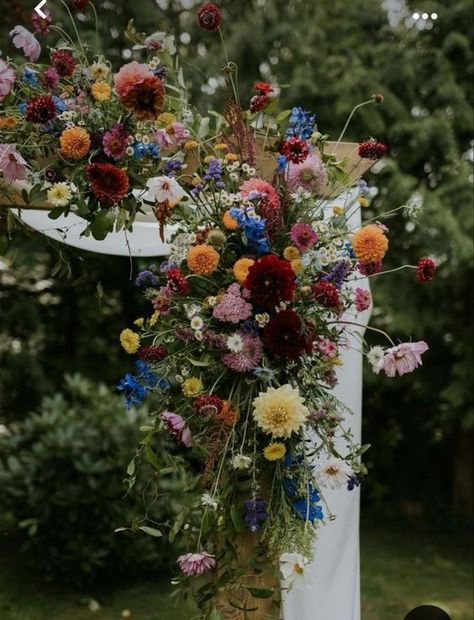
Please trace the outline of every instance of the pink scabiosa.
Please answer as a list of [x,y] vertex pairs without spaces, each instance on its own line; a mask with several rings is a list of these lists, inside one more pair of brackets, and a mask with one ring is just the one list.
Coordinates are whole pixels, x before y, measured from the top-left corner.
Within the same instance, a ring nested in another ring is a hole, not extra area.
[[305,252],[317,242],[318,237],[316,233],[311,225],[307,223],[301,223],[301,222],[293,225],[291,229],[290,234],[291,239],[294,244],[301,252]]
[[259,337],[251,334],[242,334],[242,348],[239,352],[235,352],[228,353],[221,358],[222,362],[233,371],[245,373],[255,369],[261,361],[263,353],[263,349],[261,341]]
[[378,273],[382,270],[383,266],[382,260],[378,260],[373,262],[361,262],[357,263],[357,268],[360,273],[365,276],[369,276]]
[[369,291],[361,288],[357,287],[354,292],[355,292],[354,304],[358,312],[362,312],[366,310],[370,307],[371,301],[371,295]]
[[22,26],[18,24],[10,33],[13,45],[18,49],[22,50],[26,58],[33,62],[37,61],[41,52],[41,45],[32,33]]
[[288,167],[288,188],[293,191],[300,187],[308,191],[314,192],[316,195],[321,196],[326,192],[328,180],[326,169],[320,157],[311,152],[303,162],[298,164],[290,163]]
[[374,138],[371,138],[365,142],[359,143],[359,147],[358,152],[360,157],[369,159],[373,160],[377,160],[381,158],[387,151],[387,147],[384,143],[380,142]]
[[203,551],[199,553],[189,553],[178,557],[177,562],[183,574],[189,577],[192,576],[199,576],[214,569],[216,565],[215,556]]
[[130,135],[125,129],[123,123],[115,123],[111,128],[104,133],[102,140],[102,147],[105,154],[116,161],[124,158],[128,144],[128,140]]
[[34,29],[36,33],[46,36],[49,32],[49,27],[52,22],[52,19],[50,11],[44,7],[43,12],[45,17],[40,16],[35,10],[31,17],[31,21]]
[[427,257],[423,257],[417,262],[416,269],[416,279],[421,283],[425,283],[430,281],[433,279],[436,269],[436,265],[433,260]]
[[402,375],[413,372],[417,367],[422,365],[421,355],[427,351],[429,347],[426,342],[422,341],[411,343],[403,343],[385,350],[384,355],[377,361],[373,367],[373,371],[378,375],[381,370],[389,377],[394,378],[397,374]]
[[205,30],[211,32],[217,30],[220,26],[222,22],[222,12],[220,8],[213,2],[206,2],[200,6],[197,12],[197,20],[200,27]]
[[291,137],[284,141],[282,145],[280,150],[281,154],[285,156],[290,163],[296,164],[300,164],[305,161],[309,153],[309,148],[307,142],[297,137]]
[[14,70],[7,62],[0,58],[0,102],[2,102],[9,94],[14,84],[16,79],[16,75]]
[[181,416],[169,411],[163,411],[160,416],[163,421],[172,435],[178,439],[185,447],[190,448],[194,445],[193,444],[190,430]]
[[0,144],[0,171],[3,172],[3,177],[5,181],[10,182],[17,180],[21,180],[26,177],[27,163],[17,150],[15,144]]

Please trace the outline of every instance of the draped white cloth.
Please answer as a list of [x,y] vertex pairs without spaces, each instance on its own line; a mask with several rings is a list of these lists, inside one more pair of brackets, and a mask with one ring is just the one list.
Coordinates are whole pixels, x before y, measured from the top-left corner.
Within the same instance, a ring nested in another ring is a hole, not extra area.
[[[293,588],[287,593],[284,589],[282,611],[284,620],[360,620],[359,530],[359,515],[360,491],[356,487],[352,492],[343,488],[336,490],[324,489],[324,496],[336,519],[327,522],[319,528],[314,550],[314,561],[306,568],[308,589]],[[343,350],[341,357],[343,362],[337,373],[339,382],[334,391],[335,395],[349,410],[342,423],[344,427],[351,430],[355,442],[361,442],[362,401],[362,369],[361,336],[365,329],[348,325],[348,334],[349,346]],[[359,190],[353,189],[327,204],[329,209],[336,205],[345,207],[350,228],[357,228],[361,222],[361,215],[357,200]],[[347,315],[343,318],[367,325],[370,315],[370,310],[363,313]],[[350,282],[353,288],[358,287],[369,290],[369,281],[365,278]],[[345,444],[343,440],[338,446],[344,454]]]

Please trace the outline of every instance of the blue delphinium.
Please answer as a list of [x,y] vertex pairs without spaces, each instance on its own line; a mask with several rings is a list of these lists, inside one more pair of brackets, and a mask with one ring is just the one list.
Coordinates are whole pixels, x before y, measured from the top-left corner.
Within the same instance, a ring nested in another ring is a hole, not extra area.
[[35,71],[28,67],[25,67],[24,71],[23,72],[21,80],[25,83],[31,86],[36,86],[38,83],[38,77],[36,71]]
[[230,211],[231,216],[235,219],[243,231],[246,238],[248,247],[258,255],[261,255],[269,252],[269,246],[265,231],[266,225],[266,220],[252,215],[249,215],[245,209],[232,208]]
[[149,387],[141,385],[131,373],[126,373],[117,386],[116,389],[124,392],[125,400],[125,404],[128,410],[135,405],[141,404],[145,398],[147,393],[150,389]]
[[156,159],[160,157],[160,150],[158,144],[154,143],[145,144],[136,140],[132,145],[134,158],[138,160],[147,157],[155,158]]
[[294,107],[289,118],[289,122],[290,126],[287,130],[287,136],[292,137],[298,137],[304,140],[309,139],[312,135],[316,119],[316,115],[308,111],[303,110],[301,107]]
[[[301,492],[295,479],[291,475],[289,470],[287,475],[283,480],[283,484],[286,494],[290,498],[292,507],[296,515],[301,519],[313,522],[324,518],[322,508],[318,503],[321,499],[318,492],[311,483],[305,485],[305,493]],[[283,465],[288,471],[294,464],[299,465],[303,460],[303,456],[294,456],[287,454],[284,459]]]
[[266,504],[265,500],[261,498],[257,498],[253,499],[247,500],[244,503],[246,511],[244,518],[244,520],[252,532],[256,532],[260,530],[262,523],[267,519]]

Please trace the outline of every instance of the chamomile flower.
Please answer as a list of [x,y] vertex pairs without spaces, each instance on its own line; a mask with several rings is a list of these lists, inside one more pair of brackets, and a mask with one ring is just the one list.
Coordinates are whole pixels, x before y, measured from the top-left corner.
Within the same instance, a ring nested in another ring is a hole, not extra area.
[[47,192],[47,196],[48,202],[52,204],[55,207],[63,207],[68,205],[71,200],[72,196],[72,192],[68,184],[64,182],[57,182],[52,185]]
[[227,347],[230,351],[234,353],[238,353],[242,351],[244,345],[242,337],[240,334],[234,333],[227,338],[226,343]]
[[240,453],[234,456],[232,460],[232,467],[237,470],[248,470],[250,467],[252,463],[252,459],[251,458]]

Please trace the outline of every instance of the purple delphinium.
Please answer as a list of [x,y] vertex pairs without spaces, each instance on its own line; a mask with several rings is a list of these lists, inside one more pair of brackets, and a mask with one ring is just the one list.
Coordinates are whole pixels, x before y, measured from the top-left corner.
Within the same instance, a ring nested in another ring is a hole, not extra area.
[[169,160],[166,164],[165,170],[165,174],[169,176],[174,176],[182,170],[182,162],[179,162],[181,161],[174,159],[176,160]]
[[336,263],[332,268],[330,272],[321,279],[323,281],[332,283],[336,288],[341,289],[344,282],[347,277],[352,269],[352,264],[348,261],[343,260]]
[[254,498],[256,499],[245,500],[244,505],[247,512],[244,518],[244,520],[252,532],[256,532],[260,530],[262,523],[267,519],[266,504],[265,500],[261,498]]
[[222,162],[217,159],[212,159],[209,164],[206,173],[203,178],[206,181],[210,181],[212,180],[217,181],[221,181],[222,173]]
[[135,286],[139,287],[145,284],[152,286],[157,286],[159,282],[158,278],[153,272],[148,269],[141,271],[137,274],[135,281]]

